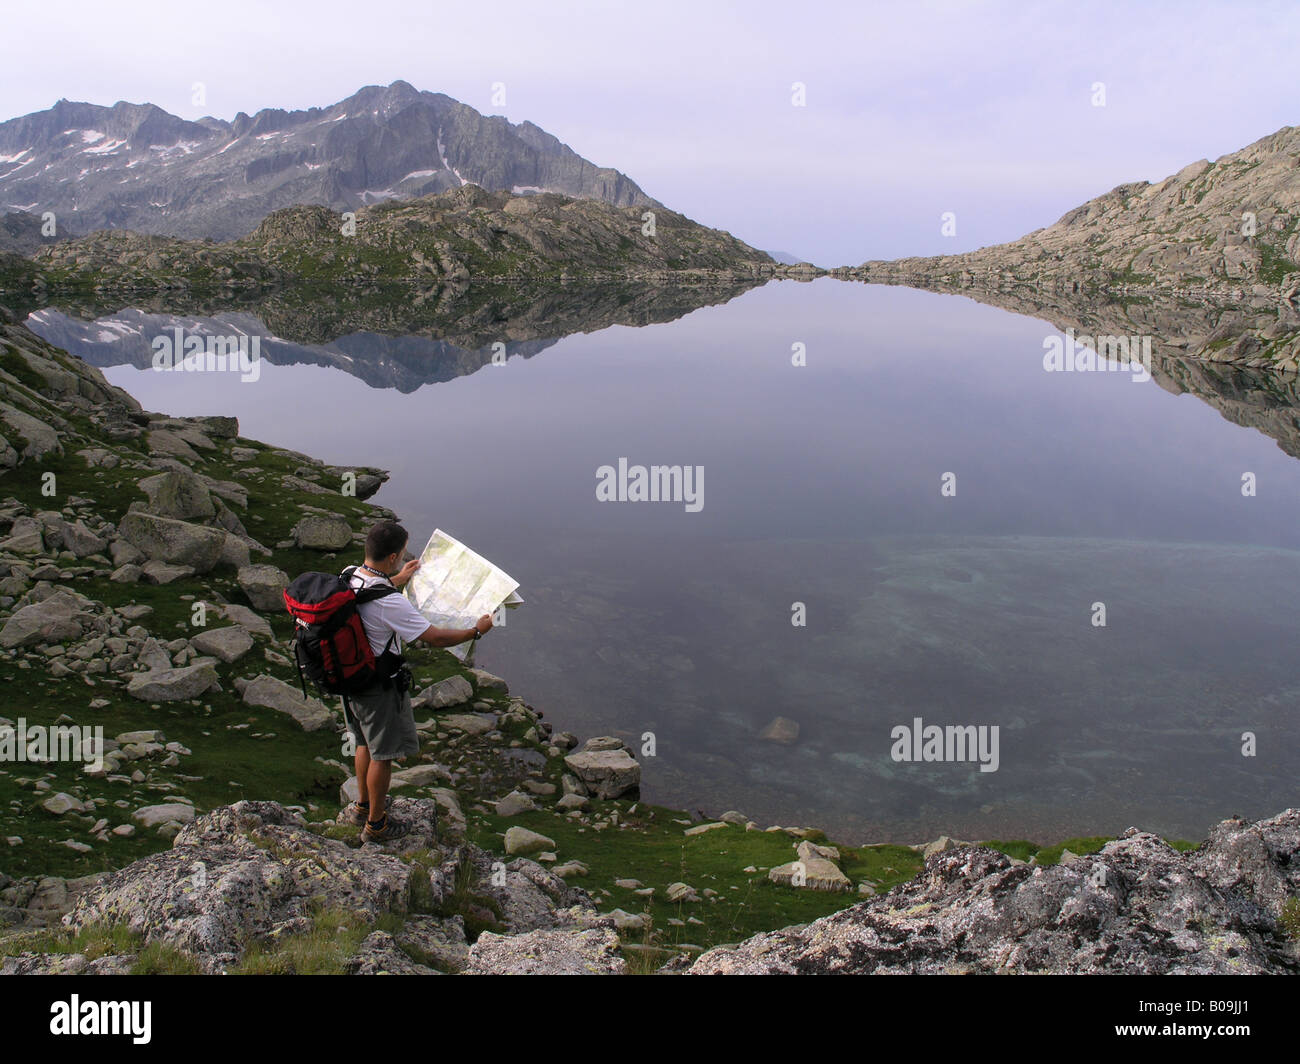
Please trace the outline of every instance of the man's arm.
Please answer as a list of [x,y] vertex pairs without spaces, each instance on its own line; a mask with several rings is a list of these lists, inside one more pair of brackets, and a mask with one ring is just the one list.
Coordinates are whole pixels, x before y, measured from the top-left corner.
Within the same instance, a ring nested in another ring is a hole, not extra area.
[[445,629],[430,625],[424,632],[417,637],[418,641],[436,647],[448,647],[455,646],[472,639],[478,634],[484,634],[493,627],[491,615],[483,615],[476,623],[475,627],[466,629]]

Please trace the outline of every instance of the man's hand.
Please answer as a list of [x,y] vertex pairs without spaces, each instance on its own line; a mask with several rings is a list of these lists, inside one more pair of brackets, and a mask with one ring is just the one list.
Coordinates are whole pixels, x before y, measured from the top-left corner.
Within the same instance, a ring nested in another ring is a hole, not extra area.
[[394,575],[390,578],[393,585],[399,588],[409,581],[416,571],[420,566],[420,561],[417,559],[412,559],[405,564],[398,573]]
[[492,619],[490,615],[484,615],[478,619],[475,625],[480,634],[484,634],[488,631],[492,629],[493,625]]

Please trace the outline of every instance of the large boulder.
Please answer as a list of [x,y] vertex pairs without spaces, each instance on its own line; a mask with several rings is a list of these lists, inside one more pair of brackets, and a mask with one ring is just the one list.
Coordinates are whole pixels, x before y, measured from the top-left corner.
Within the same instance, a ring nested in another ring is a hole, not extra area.
[[124,515],[119,525],[119,535],[149,559],[192,568],[197,573],[204,573],[212,569],[220,559],[227,534],[222,530],[137,511],[131,511]]
[[152,670],[132,675],[127,684],[127,694],[146,702],[178,701],[196,698],[218,683],[215,667],[209,662],[178,668]]
[[50,452],[60,456],[63,452],[59,433],[54,427],[7,403],[0,402],[0,421],[11,429],[14,435],[26,441],[20,456],[25,459],[32,458],[40,459]]
[[87,601],[69,592],[59,590],[40,601],[31,603],[14,612],[0,630],[0,649],[43,644],[62,643],[79,639],[94,616],[87,608]]
[[339,515],[309,514],[302,517],[294,527],[292,533],[295,544],[301,548],[334,551],[343,550],[352,544],[352,531],[350,523]]
[[472,700],[474,692],[469,682],[461,676],[450,676],[422,690],[412,701],[412,709],[421,709],[438,710],[467,703]]
[[79,558],[102,553],[108,546],[107,540],[90,530],[80,518],[71,523],[56,512],[47,512],[37,515],[45,529],[45,540],[50,550],[68,550]]
[[248,705],[272,709],[286,714],[294,719],[306,732],[314,731],[334,724],[334,716],[327,707],[317,699],[303,696],[301,690],[273,677],[263,675],[249,681],[243,691],[243,701]]
[[206,484],[195,474],[188,470],[170,470],[141,480],[138,485],[148,496],[147,512],[159,516],[183,520],[198,519],[207,521],[216,515],[216,507]]
[[281,611],[285,609],[283,594],[289,583],[287,574],[275,566],[265,565],[250,565],[237,570],[237,581],[249,600],[254,609],[265,612],[274,611]]
[[25,516],[14,520],[9,536],[0,541],[0,549],[7,553],[30,555],[38,555],[45,552],[43,525],[33,518]]
[[[107,876],[77,900],[65,923],[74,931],[96,924],[123,923],[150,943],[161,942],[195,955],[207,971],[220,972],[237,960],[249,942],[310,927],[318,907],[347,911],[373,923],[381,914],[405,914],[419,866],[374,846],[354,849],[343,841],[325,838],[309,830],[298,815],[272,802],[243,801],[197,817],[176,835],[169,850],[149,856]],[[400,841],[415,848],[435,845],[434,802],[395,798],[392,813],[412,825],[412,833]]]
[[254,647],[253,637],[244,627],[237,625],[203,631],[195,636],[190,641],[195,650],[202,654],[216,657],[226,663],[233,663]]
[[[639,789],[642,768],[632,757],[621,741],[613,737],[597,737],[588,741],[582,750],[565,756],[565,765],[582,784],[587,793],[599,799],[614,799]],[[617,748],[610,748],[610,742],[618,744]]]

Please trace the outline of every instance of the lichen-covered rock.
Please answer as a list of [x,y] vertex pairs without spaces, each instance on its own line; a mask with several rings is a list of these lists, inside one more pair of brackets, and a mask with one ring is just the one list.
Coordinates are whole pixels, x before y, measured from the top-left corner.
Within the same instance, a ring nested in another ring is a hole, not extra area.
[[283,571],[274,566],[266,565],[251,565],[237,570],[237,581],[240,587],[248,597],[253,609],[264,612],[285,610],[283,593],[288,585],[288,577]]
[[1029,867],[985,848],[965,847],[935,853],[917,878],[889,892],[804,926],[758,935],[736,946],[711,949],[690,965],[691,974],[1050,973],[1207,974],[1298,973],[1300,958],[1277,924],[1282,898],[1300,891],[1300,810],[1293,809],[1255,825],[1232,819],[1219,825],[1201,850],[1181,854],[1156,836],[1132,829],[1097,853],[1052,867]]
[[[281,926],[297,926],[319,906],[345,910],[371,921],[384,913],[405,913],[418,866],[404,862],[397,853],[369,846],[358,849],[312,832],[297,815],[272,802],[243,801],[200,816],[174,836],[171,850],[149,856],[109,875],[79,899],[63,922],[74,931],[95,923],[124,923],[148,942],[161,941],[195,955],[208,971],[219,971],[236,961],[251,938],[264,938]],[[408,847],[434,846],[432,802],[395,798],[392,814],[412,823],[412,833],[401,841]]]
[[416,963],[399,945],[392,935],[383,931],[374,931],[361,942],[357,952],[345,965],[345,974],[362,975],[431,975],[440,974],[433,968]]
[[124,515],[119,523],[119,535],[149,559],[192,568],[197,573],[208,572],[220,560],[226,536],[222,530],[138,511],[130,511]]
[[337,515],[309,514],[301,518],[291,532],[297,546],[301,548],[329,551],[336,551],[346,549],[352,543],[352,528],[346,518]]
[[469,961],[465,975],[611,975],[624,973],[627,965],[619,953],[619,937],[613,929],[602,928],[536,930],[523,935],[503,936],[488,932],[481,934],[469,952]]
[[215,516],[216,508],[207,485],[193,472],[186,470],[171,470],[140,480],[138,487],[148,495],[147,511],[157,516],[182,520],[208,520]]

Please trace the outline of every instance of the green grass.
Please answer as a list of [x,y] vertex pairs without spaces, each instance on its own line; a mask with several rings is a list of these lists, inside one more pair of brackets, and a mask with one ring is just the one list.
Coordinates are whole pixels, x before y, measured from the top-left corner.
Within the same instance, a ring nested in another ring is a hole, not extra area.
[[[732,825],[695,836],[685,837],[681,812],[640,803],[632,814],[631,801],[592,802],[592,812],[618,811],[627,828],[612,827],[599,832],[543,809],[508,819],[488,816],[481,825],[471,822],[471,839],[486,849],[501,851],[500,833],[515,823],[555,839],[560,862],[577,859],[587,865],[590,875],[569,880],[596,896],[601,912],[619,908],[632,913],[649,912],[664,944],[691,943],[707,947],[744,938],[756,932],[813,920],[861,900],[856,894],[837,894],[777,885],[767,878],[767,869],[796,859],[796,839],[786,834],[751,831]],[[919,854],[904,846],[870,846],[841,849],[841,867],[854,882],[871,879],[880,893],[913,877],[923,864]],[[664,888],[676,881],[686,882],[701,894],[700,903],[669,903]],[[615,885],[615,879],[634,879],[657,890],[652,900]],[[669,919],[686,920],[694,915],[703,925],[669,926]],[[702,895],[708,887],[719,893],[713,902]],[[744,873],[750,865],[761,871]]]
[[1261,282],[1268,284],[1280,284],[1288,274],[1300,271],[1300,264],[1286,257],[1284,253],[1284,243],[1275,243],[1257,237],[1254,245],[1260,256],[1260,264],[1258,270],[1258,276]]
[[246,942],[242,958],[231,970],[232,974],[257,975],[307,975],[342,974],[349,959],[373,928],[356,913],[337,909],[324,909],[313,913],[313,926],[309,932],[281,936],[276,939],[256,939]]
[[74,932],[61,929],[50,929],[14,935],[0,941],[0,956],[13,956],[23,952],[34,952],[69,955],[81,954],[92,960],[107,955],[132,953],[138,950],[142,941],[141,936],[131,931],[123,924],[95,924]]
[[1286,899],[1283,904],[1279,924],[1284,934],[1294,942],[1300,943],[1300,897],[1293,896]]

